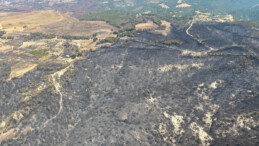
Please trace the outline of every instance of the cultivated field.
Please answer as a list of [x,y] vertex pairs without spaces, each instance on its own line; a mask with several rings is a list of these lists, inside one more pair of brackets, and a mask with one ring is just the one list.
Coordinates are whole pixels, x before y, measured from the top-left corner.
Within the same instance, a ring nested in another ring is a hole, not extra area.
[[64,14],[53,10],[47,10],[45,11],[22,12],[10,12],[0,13],[0,25],[2,29],[7,32],[6,36],[16,36],[20,34],[23,35],[27,33],[35,32],[48,33],[53,33],[57,35],[70,35],[85,36],[89,36],[95,33],[108,34],[118,29],[102,21],[79,21],[78,19],[71,17],[69,13]]

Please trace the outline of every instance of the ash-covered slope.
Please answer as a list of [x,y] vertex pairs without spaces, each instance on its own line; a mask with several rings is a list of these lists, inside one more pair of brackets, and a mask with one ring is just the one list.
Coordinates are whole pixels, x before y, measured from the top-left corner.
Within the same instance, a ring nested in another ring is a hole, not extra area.
[[[39,69],[20,78],[14,79],[8,82],[0,82],[1,121],[5,121],[0,128],[1,133],[7,133],[14,138],[9,139],[2,134],[0,136],[1,145],[143,145],[170,145],[174,144],[181,145],[258,145],[259,129],[258,125],[259,89],[258,32],[243,27],[239,25],[195,23],[189,32],[194,38],[186,34],[185,30],[179,30],[173,27],[171,34],[166,37],[142,31],[129,41],[121,40],[111,47],[102,49],[88,54],[81,60],[55,73],[46,69]],[[182,45],[157,43],[166,40],[175,40],[182,41]],[[207,46],[212,47],[216,50],[210,50]],[[6,74],[0,73],[2,79]],[[213,33],[212,37],[207,33]],[[217,41],[211,41],[217,37]],[[1,64],[2,69],[6,65]]]

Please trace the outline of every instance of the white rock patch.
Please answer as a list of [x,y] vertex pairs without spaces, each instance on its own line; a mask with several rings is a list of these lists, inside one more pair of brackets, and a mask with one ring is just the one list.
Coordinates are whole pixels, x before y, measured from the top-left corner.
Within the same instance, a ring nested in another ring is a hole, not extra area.
[[196,123],[194,122],[190,124],[189,128],[191,129],[194,136],[198,136],[201,141],[203,146],[207,146],[210,145],[210,141],[214,139],[205,131],[204,131],[203,127],[200,126]]
[[175,112],[171,117],[168,113],[164,112],[164,115],[165,117],[170,119],[174,127],[174,133],[177,135],[179,135],[185,132],[183,131],[185,130],[181,129],[181,125],[184,121],[183,120],[183,116],[177,115]]

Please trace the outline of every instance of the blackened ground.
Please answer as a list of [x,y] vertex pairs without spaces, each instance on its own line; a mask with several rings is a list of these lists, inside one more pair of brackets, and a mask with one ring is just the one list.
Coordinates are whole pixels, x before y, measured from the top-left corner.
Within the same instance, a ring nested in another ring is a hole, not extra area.
[[[145,32],[138,34],[127,46],[120,42],[109,48],[104,48],[86,55],[84,59],[75,63],[57,82],[62,86],[59,94],[50,80],[38,78],[50,73],[46,70],[37,70],[21,78],[12,80],[8,83],[1,82],[1,103],[7,103],[1,109],[2,120],[13,112],[15,107],[21,109],[29,104],[17,102],[23,98],[22,89],[27,87],[29,81],[36,81],[31,88],[40,84],[50,85],[40,93],[34,96],[29,103],[35,105],[27,116],[27,121],[23,122],[20,127],[21,131],[27,127],[34,129],[16,139],[3,142],[3,145],[123,145],[236,145],[258,145],[259,127],[259,115],[258,111],[259,103],[259,66],[257,42],[242,44],[240,43],[250,35],[250,29],[235,25],[223,24],[197,24],[191,29],[191,33],[206,38],[205,43],[219,49],[214,52],[210,52],[205,55],[187,55],[182,52],[209,52],[208,48],[186,34],[184,30],[173,29],[172,34],[166,37]],[[182,46],[173,45],[161,47],[151,45],[147,42],[158,40],[173,40],[184,41]],[[0,65],[3,69],[8,70],[4,65]],[[237,44],[243,47],[232,47]],[[61,93],[63,99],[60,105]],[[259,39],[253,35],[252,39]],[[61,111],[59,114],[60,106],[63,106]],[[2,72],[0,76],[5,77]],[[18,126],[13,123],[9,125]]]

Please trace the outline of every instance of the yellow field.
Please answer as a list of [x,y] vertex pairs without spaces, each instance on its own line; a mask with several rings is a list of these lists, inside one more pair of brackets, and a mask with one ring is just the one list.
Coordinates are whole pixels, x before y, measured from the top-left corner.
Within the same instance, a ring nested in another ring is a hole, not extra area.
[[[51,10],[43,10],[45,11],[21,12],[12,12],[0,13],[0,30],[6,31],[5,36],[15,36],[14,40],[18,37],[22,35],[27,35],[33,32],[40,32],[46,34],[66,35],[79,36],[90,36],[96,33],[98,39],[103,39],[112,36],[116,36],[112,33],[118,30],[118,28],[114,27],[103,21],[81,21],[75,18],[71,17],[69,13],[61,13],[57,11]],[[51,39],[40,39],[36,41],[30,40],[18,45],[6,45],[6,42],[11,41],[4,39],[0,39],[0,53],[11,53],[10,57],[4,59],[11,67],[10,74],[6,81],[10,81],[14,78],[18,78],[34,70],[39,66],[45,63],[49,64],[54,63],[70,63],[80,58],[80,55],[75,59],[71,59],[71,57],[67,57],[64,53],[64,43],[67,42],[73,45],[77,46],[80,53],[84,53],[92,50],[96,50],[99,46],[96,45],[97,41],[94,42],[93,39],[85,40],[68,40],[57,38],[53,38]],[[42,56],[38,56],[31,53],[33,51],[38,51],[40,50],[47,50],[46,54]],[[55,44],[55,46],[50,46],[50,44]],[[0,59],[2,61],[4,60]]]
[[162,26],[165,28],[163,29],[158,29],[159,26],[152,21],[149,21],[145,23],[142,23],[138,24],[135,26],[136,30],[149,30],[153,33],[158,34],[162,34],[160,35],[166,36],[170,33],[171,29],[171,23],[167,22],[168,21],[161,20],[161,22],[160,26]]
[[109,34],[113,31],[115,31],[118,29],[102,21],[79,21],[78,19],[71,17],[69,13],[61,13],[57,11],[51,10],[43,10],[45,11],[22,12],[12,12],[0,13],[0,29],[1,29],[7,32],[7,36],[16,36],[20,34],[22,35],[27,34],[32,32],[53,33],[59,35],[70,35],[85,36],[89,36],[95,33]]
[[8,81],[15,77],[19,77],[24,75],[26,73],[33,70],[37,67],[37,64],[33,64],[22,62],[19,63],[11,67],[11,72],[9,78],[7,79]]
[[135,27],[136,27],[136,30],[147,30],[156,29],[158,26],[154,23],[151,21],[147,21],[149,22],[137,24]]
[[35,29],[41,25],[45,25],[61,21],[66,19],[63,15],[57,12],[50,10],[46,11],[37,11],[26,13],[20,13],[22,12],[16,13],[4,13],[5,15],[0,17],[0,23],[5,31],[8,32],[23,31],[31,29]]

